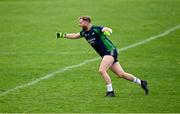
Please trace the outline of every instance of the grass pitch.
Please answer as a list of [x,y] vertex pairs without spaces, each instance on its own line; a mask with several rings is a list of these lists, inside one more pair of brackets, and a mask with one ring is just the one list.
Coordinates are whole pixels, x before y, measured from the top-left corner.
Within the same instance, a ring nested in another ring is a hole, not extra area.
[[[87,60],[99,57],[84,39],[75,40],[59,39],[55,39],[55,31],[70,32],[80,32],[77,19],[81,15],[92,15],[94,25],[101,25],[111,27],[114,31],[110,38],[117,48],[121,48],[143,40],[152,36],[157,35],[171,28],[180,24],[180,1],[178,0],[89,0],[25,0],[0,0],[0,94],[14,88],[25,84],[65,67],[81,63],[85,60]],[[161,38],[119,53],[119,60],[123,67],[126,71],[136,75],[140,78],[148,80],[150,90],[150,94],[146,97],[140,87],[122,79],[117,78],[114,74],[110,72],[114,88],[117,96],[114,98],[105,98],[105,85],[102,79],[98,73],[98,68],[100,60],[86,64],[82,66],[59,73],[48,79],[27,87],[10,92],[0,97],[0,112],[85,112],[138,112],[175,112],[180,113],[180,77],[180,61],[179,57],[180,29],[178,29]]]

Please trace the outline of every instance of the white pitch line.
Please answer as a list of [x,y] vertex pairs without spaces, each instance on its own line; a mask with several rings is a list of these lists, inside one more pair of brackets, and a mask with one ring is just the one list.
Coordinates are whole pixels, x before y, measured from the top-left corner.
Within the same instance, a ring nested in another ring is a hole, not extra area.
[[162,37],[167,35],[172,32],[178,29],[179,27],[180,29],[180,25],[176,25],[178,26],[173,27],[162,33],[155,36],[150,37],[142,41],[135,43],[123,48],[119,49],[118,48],[118,53],[120,51],[124,51],[130,48],[132,48],[146,43],[151,41]]
[[[55,76],[56,74],[64,72],[71,69],[76,68],[89,63],[96,61],[100,59],[100,57],[96,58],[95,58],[83,61],[83,62],[78,64],[65,67],[58,70],[54,72],[53,72],[41,77],[29,82],[19,86],[14,87],[16,88],[9,89],[2,93],[0,93],[0,96],[3,96],[10,93],[15,91],[19,89],[20,89],[36,84],[41,81],[48,79],[51,77]],[[157,35],[153,36],[141,41],[130,45],[120,49],[118,49],[118,52],[125,51],[131,48],[133,48],[140,45],[144,44],[151,41],[162,37],[167,35],[172,32],[180,28],[180,25],[178,25],[176,26],[171,28],[164,32]]]

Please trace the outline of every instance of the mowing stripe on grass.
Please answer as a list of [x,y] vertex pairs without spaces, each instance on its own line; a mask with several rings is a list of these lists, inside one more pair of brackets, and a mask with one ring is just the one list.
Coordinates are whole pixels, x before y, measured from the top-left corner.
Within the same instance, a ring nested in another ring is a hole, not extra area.
[[83,51],[69,52],[57,52],[53,51],[41,52],[27,52],[29,51],[21,52],[7,52],[9,51],[3,52],[1,50],[0,55],[0,56],[3,55],[1,56],[8,55],[20,55],[18,54],[22,55],[26,55],[28,54],[32,55],[36,54],[36,55],[40,54],[49,55],[47,54],[52,55],[52,54],[55,55],[76,55],[80,54],[78,55],[85,54],[96,54],[96,52],[91,51],[90,53],[88,49],[88,53],[87,51]]
[[[21,85],[19,86],[14,87],[16,88],[9,89],[4,92],[0,93],[0,96],[3,96],[8,94],[19,89],[20,89],[36,84],[41,81],[48,79],[51,77],[55,76],[56,74],[64,72],[69,70],[75,68],[79,67],[88,63],[90,63],[94,61],[96,61],[100,59],[100,57],[96,57],[98,58],[95,58],[83,61],[84,62],[74,65],[72,65],[65,67],[53,72],[39,78],[37,78],[37,79]],[[132,44],[123,48],[118,49],[118,52],[125,51],[131,48],[133,48],[140,45],[144,44],[151,41],[162,37],[167,35],[172,32],[180,28],[180,25],[178,25],[176,26],[171,28],[162,33],[159,34],[148,38],[139,42]]]

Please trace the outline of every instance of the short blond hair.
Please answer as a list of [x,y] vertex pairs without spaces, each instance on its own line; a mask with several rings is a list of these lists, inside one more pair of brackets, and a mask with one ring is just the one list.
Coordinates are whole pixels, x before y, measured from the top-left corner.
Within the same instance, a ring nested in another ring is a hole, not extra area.
[[89,21],[87,22],[91,23],[91,17],[89,16],[81,16],[80,15],[79,20],[81,19],[85,21]]

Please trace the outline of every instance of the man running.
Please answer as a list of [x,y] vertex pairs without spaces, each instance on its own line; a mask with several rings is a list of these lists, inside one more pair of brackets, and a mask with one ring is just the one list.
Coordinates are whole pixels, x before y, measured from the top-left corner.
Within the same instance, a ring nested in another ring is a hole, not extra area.
[[78,33],[67,33],[57,32],[57,38],[61,38],[76,39],[84,37],[87,41],[95,50],[102,58],[99,68],[99,72],[103,78],[105,80],[107,89],[106,96],[112,97],[116,96],[115,95],[112,85],[111,79],[107,71],[109,69],[113,72],[119,77],[131,81],[140,85],[142,85],[141,86],[145,92],[145,94],[149,94],[148,93],[147,81],[143,80],[141,80],[133,75],[129,73],[125,72],[118,61],[118,53],[116,48],[113,44],[108,38],[112,33],[112,29],[107,27],[95,26],[94,27],[91,23],[91,17],[89,16],[83,16],[79,17],[79,26],[83,29]]

